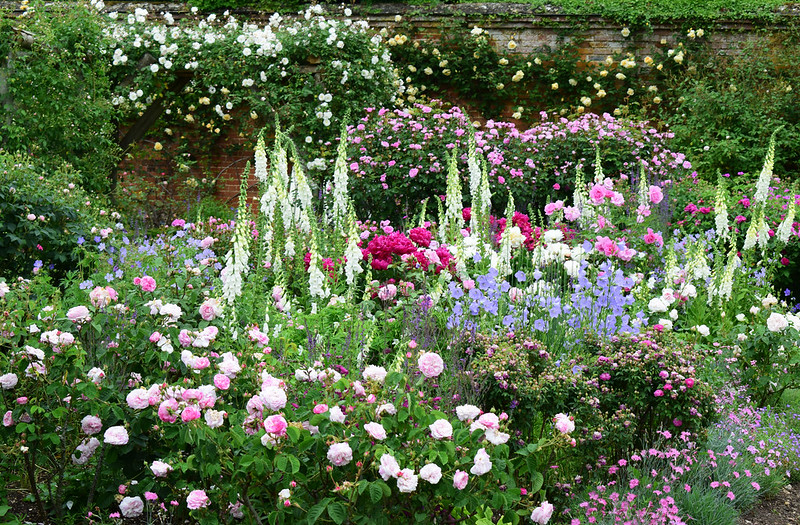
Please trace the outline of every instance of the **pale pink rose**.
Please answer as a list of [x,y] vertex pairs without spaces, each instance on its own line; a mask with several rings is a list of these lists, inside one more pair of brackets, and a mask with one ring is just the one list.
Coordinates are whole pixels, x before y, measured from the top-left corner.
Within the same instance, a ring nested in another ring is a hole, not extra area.
[[401,471],[397,478],[397,485],[400,493],[410,493],[415,491],[417,487],[418,483],[418,476],[414,474],[414,470],[407,468]]
[[548,523],[552,515],[554,510],[554,506],[547,501],[543,501],[542,504],[534,509],[531,516],[531,520],[535,523],[540,525],[544,525]]
[[327,412],[329,408],[327,404],[321,403],[323,404],[316,404],[313,409],[313,413],[317,414],[321,414]]
[[506,443],[510,438],[510,434],[502,432],[492,429],[486,429],[484,435],[484,436],[491,444],[498,445]]
[[268,433],[273,434],[277,436],[283,436],[286,434],[286,430],[288,426],[286,419],[279,414],[269,416],[265,419],[264,424],[265,429]]
[[663,193],[660,187],[651,185],[648,191],[650,201],[654,204],[660,203],[663,199]]
[[450,438],[453,434],[453,427],[447,420],[443,419],[439,419],[432,423],[429,427],[432,437],[437,440]]
[[94,367],[87,372],[87,376],[94,384],[99,384],[106,375],[104,371],[98,367]]
[[210,367],[210,360],[206,357],[198,357],[192,361],[192,368],[195,370],[201,370]]
[[3,419],[3,426],[7,427],[12,426],[14,422],[12,412],[13,411],[9,410],[4,414]]
[[149,341],[153,343],[157,343],[161,340],[162,336],[162,334],[161,333],[156,331],[151,334],[149,338]]
[[230,386],[230,378],[223,374],[216,374],[213,380],[215,386],[221,390],[227,390]]
[[144,509],[144,502],[140,497],[136,496],[137,497],[125,497],[120,503],[120,512],[124,518],[131,518],[141,516]]
[[215,241],[216,240],[212,237],[208,236],[203,239],[202,239],[200,243],[200,247],[205,250],[212,246]]
[[442,471],[440,467],[434,463],[430,463],[421,468],[420,471],[419,477],[431,484],[438,484],[442,477]]
[[182,329],[179,334],[178,339],[181,346],[186,347],[190,346],[192,343],[192,338],[189,333],[187,329]]
[[156,288],[156,282],[154,278],[146,275],[147,276],[142,277],[140,281],[140,285],[143,291],[149,292],[153,292]]
[[201,413],[198,407],[194,406],[195,405],[191,405],[184,408],[181,414],[181,419],[183,422],[187,422],[195,420],[201,418]]
[[141,410],[150,407],[149,399],[150,395],[146,389],[142,388],[138,388],[130,392],[126,397],[126,401],[129,407],[135,410]]
[[395,415],[397,412],[396,407],[391,403],[385,403],[377,407],[376,412],[376,416],[381,416],[384,412],[390,415]]
[[129,437],[126,429],[122,426],[115,426],[107,429],[104,435],[104,442],[111,445],[124,445],[128,443]]
[[273,411],[278,411],[283,409],[287,402],[287,397],[285,392],[281,388],[274,386],[269,386],[262,389],[260,396],[264,402],[264,406]]
[[328,459],[333,465],[338,467],[346,465],[352,461],[353,455],[351,447],[346,443],[336,443],[331,445],[328,451],[327,456]]
[[117,293],[113,288],[108,286],[104,287],[98,287],[100,286],[94,288],[89,295],[92,305],[98,308],[108,306],[113,301],[117,299]]
[[203,302],[199,308],[199,312],[202,318],[207,321],[211,321],[217,317],[222,313],[222,306],[220,300],[214,298],[210,298]]
[[329,409],[329,417],[330,421],[337,423],[343,424],[346,418],[345,415],[339,406],[334,406]]
[[158,410],[158,415],[161,421],[173,423],[177,421],[178,410],[179,406],[177,400],[173,399],[167,399],[160,404]]
[[370,365],[363,370],[362,377],[366,380],[370,380],[374,381],[378,383],[383,383],[387,374],[386,368],[380,366]]
[[83,432],[88,435],[94,435],[98,433],[102,430],[102,422],[100,418],[96,416],[92,415],[87,415],[82,419],[81,423],[81,427]]
[[380,459],[379,475],[383,478],[384,481],[388,481],[389,478],[393,477],[397,477],[401,470],[396,460],[393,456],[384,453]]
[[477,421],[480,425],[486,429],[495,429],[495,430],[499,428],[499,418],[496,414],[492,413],[485,413],[480,416]]
[[393,284],[388,284],[378,289],[378,298],[383,301],[387,301],[392,299],[396,296],[397,292],[397,287]]
[[155,477],[166,477],[173,469],[170,465],[166,463],[159,460],[156,460],[151,464],[150,469]]
[[480,476],[487,473],[491,471],[492,467],[492,463],[488,454],[484,448],[480,448],[476,454],[473,461],[473,466],[470,470],[470,473],[477,476]]
[[210,501],[204,490],[194,490],[190,492],[187,498],[187,508],[194,510],[206,507],[209,505]]
[[234,379],[239,372],[241,371],[241,367],[239,363],[238,358],[234,356],[231,352],[226,352],[221,356],[223,361],[217,365],[221,373],[225,374],[228,378]]
[[469,476],[467,472],[459,470],[456,470],[453,479],[453,487],[459,490],[463,490],[466,486],[469,480]]
[[479,408],[473,405],[463,405],[456,407],[456,413],[459,420],[462,421],[473,420],[479,416],[481,412]]
[[82,323],[90,320],[91,316],[89,311],[87,307],[81,305],[69,309],[66,315],[69,320],[75,323]]
[[617,192],[613,192],[610,199],[612,204],[616,206],[621,206],[625,203],[624,197],[621,193]]
[[579,209],[575,207],[571,206],[567,206],[564,210],[566,220],[570,221],[574,221],[580,218],[581,213]]
[[224,418],[226,413],[222,411],[212,410],[207,410],[204,415],[205,420],[209,428],[218,428],[224,424]]
[[444,363],[441,357],[436,352],[425,352],[418,358],[418,366],[423,375],[428,378],[434,378],[440,375],[444,368]]
[[18,378],[16,374],[12,373],[8,373],[0,376],[0,386],[4,390],[9,390],[14,388],[18,383]]
[[553,418],[555,425],[556,430],[564,434],[568,434],[575,430],[575,423],[570,417],[563,413],[559,413]]
[[387,436],[386,432],[383,426],[379,423],[375,422],[372,422],[364,425],[364,430],[374,439],[379,440],[384,440]]

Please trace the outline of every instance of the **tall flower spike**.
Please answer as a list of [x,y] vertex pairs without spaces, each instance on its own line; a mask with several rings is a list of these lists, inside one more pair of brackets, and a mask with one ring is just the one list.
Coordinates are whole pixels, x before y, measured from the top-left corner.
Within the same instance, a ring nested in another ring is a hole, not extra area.
[[753,199],[755,203],[764,203],[766,199],[773,173],[776,137],[781,128],[777,128],[772,134],[765,159],[764,165],[757,181],[755,194]]
[[237,297],[241,295],[243,283],[242,275],[248,273],[249,251],[249,241],[251,236],[249,216],[247,205],[247,184],[250,171],[250,165],[248,161],[242,178],[240,188],[239,204],[233,238],[232,246],[225,257],[225,267],[222,272],[223,282],[223,297],[229,305],[233,306]]
[[605,178],[602,168],[601,157],[600,153],[599,142],[596,145],[595,171],[595,178],[594,180],[596,184],[602,184]]
[[511,273],[512,232],[513,222],[513,217],[515,210],[515,206],[513,196],[509,190],[508,203],[506,210],[506,224],[505,229],[501,238],[500,247],[500,252],[498,255],[498,262],[497,267],[499,278],[503,278]]
[[363,255],[360,248],[358,247],[359,235],[355,219],[355,215],[351,204],[349,212],[350,220],[350,225],[347,246],[345,252],[345,257],[346,261],[344,269],[348,286],[352,288],[355,283],[356,275],[362,273],[361,262]]
[[787,243],[792,232],[792,228],[796,213],[797,204],[796,204],[794,195],[793,195],[789,204],[786,215],[776,231],[776,236],[780,242]]
[[335,230],[344,236],[348,233],[344,224],[348,211],[348,203],[349,199],[348,192],[347,142],[347,126],[343,123],[340,137],[340,141],[337,150],[337,156],[334,168],[333,181],[333,208],[332,213],[333,223]]
[[460,176],[458,168],[458,155],[457,148],[454,148],[448,160],[447,192],[446,197],[446,208],[444,220],[442,225],[443,235],[442,239],[450,245],[455,242],[463,226],[463,217],[462,213],[463,203]]
[[645,169],[644,163],[641,163],[640,166],[639,182],[638,195],[638,205],[640,206],[649,207],[649,187]]
[[725,179],[718,172],[718,185],[715,200],[715,221],[717,241],[724,240],[730,237],[728,215],[727,205],[728,195]]
[[263,135],[263,130],[259,135],[255,150],[255,178],[262,184],[267,184],[269,176],[267,162],[267,157]]

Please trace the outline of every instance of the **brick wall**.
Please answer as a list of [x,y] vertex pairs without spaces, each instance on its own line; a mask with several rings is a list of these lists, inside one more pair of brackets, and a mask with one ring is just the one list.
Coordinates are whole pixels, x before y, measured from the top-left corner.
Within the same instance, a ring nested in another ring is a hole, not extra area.
[[[647,31],[633,29],[629,37],[623,37],[620,24],[597,16],[577,16],[560,14],[548,7],[534,8],[528,5],[508,4],[462,4],[424,8],[392,4],[365,7],[353,6],[353,17],[366,18],[375,29],[386,28],[392,35],[395,30],[398,16],[420,29],[423,38],[435,39],[442,24],[458,20],[469,26],[477,25],[489,33],[497,45],[507,49],[507,43],[513,39],[517,45],[515,53],[531,53],[545,47],[556,48],[561,38],[579,42],[579,53],[585,61],[600,62],[608,56],[634,45],[638,56],[651,55],[663,38],[673,44],[677,32],[686,30],[679,24],[655,24]],[[252,151],[239,147],[251,140],[232,132],[220,140],[210,163],[192,169],[190,175],[198,180],[215,180],[216,197],[225,203],[236,206],[240,176],[247,161],[252,159]],[[714,22],[713,31],[708,31],[707,39],[718,54],[733,54],[748,42],[768,40],[768,35],[750,21],[722,21]],[[124,11],[143,6],[151,13],[172,12],[177,19],[189,15],[186,4],[137,2],[131,4],[115,3],[111,9]],[[134,145],[133,158],[123,162],[120,169],[124,171],[138,170],[157,183],[165,165],[147,160],[138,154]],[[266,23],[271,13],[237,10],[234,15],[262,24]],[[771,32],[776,33],[800,17],[800,8],[785,12],[785,22],[770,26]],[[251,173],[250,184],[252,198],[257,194],[255,181]],[[179,193],[180,188],[169,188],[172,194]]]

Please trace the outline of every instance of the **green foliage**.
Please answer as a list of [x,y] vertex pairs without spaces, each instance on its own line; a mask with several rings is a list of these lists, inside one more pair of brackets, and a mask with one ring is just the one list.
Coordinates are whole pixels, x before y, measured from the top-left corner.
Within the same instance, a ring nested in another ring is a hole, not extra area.
[[69,270],[74,268],[79,258],[74,252],[79,235],[88,235],[103,204],[102,200],[91,197],[79,186],[80,174],[68,168],[53,170],[37,165],[30,157],[0,153],[0,229],[4,232],[0,239],[0,275],[8,277],[31,274],[36,260],[37,267],[52,267],[56,276],[62,277]]
[[[623,337],[607,343],[593,336],[588,336],[582,355],[572,360],[556,359],[538,342],[517,337],[488,337],[478,334],[471,344],[476,356],[472,365],[479,382],[486,386],[484,402],[490,405],[505,408],[513,406],[512,419],[528,433],[539,435],[558,411],[575,417],[578,446],[583,460],[605,456],[617,458],[656,439],[658,431],[664,428],[699,431],[713,418],[713,398],[710,388],[695,377],[695,365],[700,362],[700,355],[676,339],[664,336],[654,341],[650,338]],[[522,412],[527,417],[513,417]],[[542,425],[538,428],[528,427],[535,424]]]
[[800,333],[796,327],[800,321],[797,317],[790,314],[785,315],[771,309],[767,301],[750,311],[749,317],[742,314],[734,332],[736,336],[734,356],[741,367],[742,381],[752,389],[753,399],[757,406],[765,406],[777,403],[785,390],[800,388],[800,348],[796,345],[800,338]]
[[[699,174],[708,180],[715,180],[717,171],[734,175],[739,172],[756,173],[760,170],[770,137],[777,128],[783,128],[776,138],[778,155],[775,160],[775,173],[796,175],[800,172],[800,111],[795,90],[800,83],[800,43],[792,33],[776,34],[770,33],[770,45],[765,46],[761,43],[750,43],[738,54],[729,57],[712,55],[709,49],[695,59],[696,67],[671,76],[666,85],[673,95],[664,99],[669,103],[662,108],[661,118],[672,126],[679,149],[690,155]],[[767,38],[765,34],[759,32],[758,37]]]
[[117,162],[119,152],[114,139],[114,109],[110,102],[111,84],[108,75],[108,62],[102,52],[106,38],[96,20],[96,15],[89,6],[72,4],[66,5],[50,4],[46,7],[32,2],[27,16],[19,18],[0,17],[0,56],[4,57],[0,76],[0,103],[3,107],[3,117],[0,121],[0,148],[10,151],[19,151],[38,156],[52,169],[66,162],[72,165],[81,175],[82,185],[92,191],[108,190],[108,175]]

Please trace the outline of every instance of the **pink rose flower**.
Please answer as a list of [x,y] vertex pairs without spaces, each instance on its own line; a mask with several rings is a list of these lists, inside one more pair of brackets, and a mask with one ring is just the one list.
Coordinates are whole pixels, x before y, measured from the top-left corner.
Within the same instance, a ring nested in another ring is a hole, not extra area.
[[150,407],[149,399],[150,395],[146,389],[142,388],[138,388],[130,392],[126,397],[126,401],[129,407],[135,410],[141,410]]
[[82,305],[71,308],[67,313],[67,318],[71,321],[75,323],[82,323],[87,321],[91,319],[90,313],[87,307]]
[[663,193],[660,187],[651,185],[648,191],[650,201],[654,204],[660,203],[663,199]]
[[552,515],[554,510],[554,506],[547,501],[543,501],[542,504],[534,509],[531,516],[532,521],[540,525],[544,525],[548,523]]
[[266,431],[271,434],[281,437],[285,435],[288,424],[285,418],[279,414],[275,414],[267,417],[264,422],[264,426]]
[[444,368],[444,363],[441,357],[436,352],[425,352],[418,358],[418,365],[421,371],[426,378],[434,378],[439,376],[442,372]]
[[187,498],[187,508],[194,510],[206,507],[209,505],[210,501],[204,490],[194,490],[190,492]]
[[379,475],[386,481],[393,477],[397,477],[401,470],[395,458],[389,454],[384,453],[380,459]]
[[443,419],[439,419],[432,423],[429,427],[432,437],[437,440],[450,438],[453,434],[453,427],[447,420]]
[[375,422],[371,422],[364,425],[364,430],[374,439],[379,440],[384,440],[387,436],[386,432],[383,426],[379,423]]
[[440,467],[434,463],[429,463],[424,466],[420,471],[419,477],[431,484],[437,484],[441,479],[442,475],[442,471]]
[[160,404],[158,410],[158,415],[161,421],[173,423],[177,421],[177,412],[179,407],[178,402],[174,399],[167,399]]
[[81,427],[83,432],[88,435],[93,435],[99,433],[102,428],[102,422],[100,418],[96,416],[91,415],[87,415],[82,419],[81,423]]
[[111,445],[124,445],[128,443],[129,439],[127,431],[123,426],[115,426],[107,429],[104,435],[104,442]]
[[150,468],[155,477],[166,477],[173,468],[168,464],[159,460],[155,460],[151,465]]
[[469,476],[467,472],[459,470],[456,470],[453,479],[453,487],[459,490],[463,490],[466,486],[469,480]]
[[153,292],[156,288],[156,282],[154,278],[146,275],[142,277],[140,281],[140,285],[143,291],[149,292]]
[[181,419],[183,422],[187,422],[195,420],[201,418],[201,413],[199,409],[193,405],[185,407],[181,414]]
[[340,467],[346,465],[352,461],[353,455],[351,447],[346,443],[336,443],[331,445],[328,451],[327,456],[328,460],[335,466]]
[[137,497],[125,497],[120,503],[120,512],[124,518],[134,518],[142,515],[144,507],[144,503],[140,497],[136,496]]
[[211,298],[203,302],[199,308],[199,312],[202,318],[207,321],[211,321],[217,317],[222,313],[222,306],[219,299]]
[[221,390],[227,390],[230,386],[230,378],[223,374],[216,374],[213,380],[215,386]]

